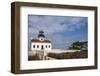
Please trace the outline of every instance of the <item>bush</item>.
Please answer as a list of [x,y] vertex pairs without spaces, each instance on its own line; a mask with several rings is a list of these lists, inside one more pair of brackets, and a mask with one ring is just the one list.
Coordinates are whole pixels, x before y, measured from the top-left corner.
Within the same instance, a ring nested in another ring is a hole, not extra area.
[[30,56],[29,55],[28,60],[40,60],[39,56],[37,55],[32,55],[34,56]]

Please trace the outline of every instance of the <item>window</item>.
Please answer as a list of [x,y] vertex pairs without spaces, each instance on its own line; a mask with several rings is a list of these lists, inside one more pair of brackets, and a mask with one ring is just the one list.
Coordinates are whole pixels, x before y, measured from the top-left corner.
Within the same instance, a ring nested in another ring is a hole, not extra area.
[[37,45],[37,48],[39,48],[39,45]]
[[50,44],[49,47],[50,49]]
[[47,44],[45,47],[47,48]]
[[35,48],[35,45],[33,45],[33,48]]

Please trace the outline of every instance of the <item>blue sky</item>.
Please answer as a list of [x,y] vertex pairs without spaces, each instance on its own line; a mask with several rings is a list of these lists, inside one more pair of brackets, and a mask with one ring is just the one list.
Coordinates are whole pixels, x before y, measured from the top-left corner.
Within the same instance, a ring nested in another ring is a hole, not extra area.
[[69,16],[52,16],[48,15],[50,16],[42,15],[29,15],[28,18],[28,36],[29,48],[30,46],[30,40],[34,38],[38,38],[37,37],[39,30],[43,30],[45,35],[46,39],[48,39],[52,41],[52,47],[54,48],[58,48],[65,49],[69,47],[67,46],[70,46],[73,42],[78,41],[87,41],[88,37],[87,39],[88,35],[88,18],[86,17]]

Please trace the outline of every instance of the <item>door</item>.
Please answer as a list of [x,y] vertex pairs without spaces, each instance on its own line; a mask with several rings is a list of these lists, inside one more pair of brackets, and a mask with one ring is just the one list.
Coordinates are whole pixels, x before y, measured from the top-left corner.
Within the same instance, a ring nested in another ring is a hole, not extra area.
[[41,49],[42,51],[44,48],[42,44]]

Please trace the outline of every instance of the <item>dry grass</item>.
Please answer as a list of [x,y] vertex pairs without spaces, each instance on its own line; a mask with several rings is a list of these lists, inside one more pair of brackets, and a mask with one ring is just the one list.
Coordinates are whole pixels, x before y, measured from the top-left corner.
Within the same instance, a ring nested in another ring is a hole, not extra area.
[[[57,59],[73,59],[86,58],[88,57],[88,52],[86,51],[79,51],[81,52],[77,51],[79,52],[72,52],[68,53],[70,52],[66,53],[62,53],[58,54],[54,53],[48,53],[48,55],[46,56],[51,57]],[[41,59],[40,59],[39,55],[35,54],[37,55],[29,56],[28,59],[29,61],[34,60],[43,60]]]
[[87,51],[80,51],[82,52],[77,52],[65,53],[58,54],[54,53],[49,53],[48,56],[51,57],[58,59],[72,59],[83,58],[87,58],[88,56]]

